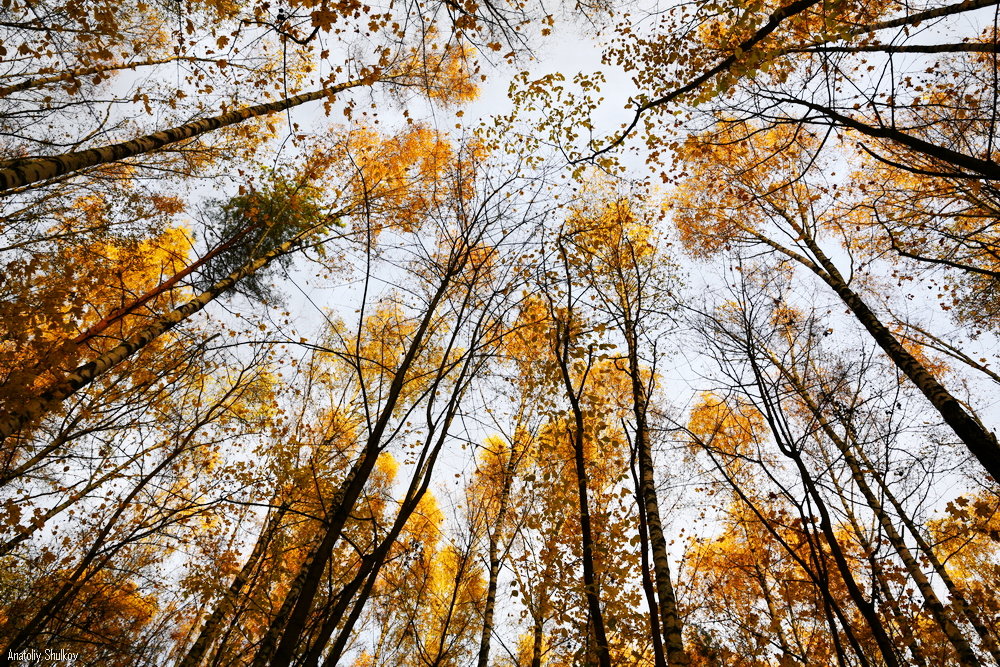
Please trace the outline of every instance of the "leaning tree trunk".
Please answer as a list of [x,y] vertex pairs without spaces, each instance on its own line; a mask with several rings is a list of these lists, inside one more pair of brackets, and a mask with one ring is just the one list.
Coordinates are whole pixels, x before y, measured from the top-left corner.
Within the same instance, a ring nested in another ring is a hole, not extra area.
[[[877,547],[868,536],[856,515],[847,496],[847,490],[843,488],[836,478],[832,476],[831,481],[835,493],[845,502],[843,510],[847,519],[847,525],[851,526],[863,554],[866,554],[871,570],[873,595],[876,587],[881,593],[887,613],[887,619],[897,627],[903,643],[909,652],[913,664],[919,667],[926,667],[926,661],[911,627],[912,619],[906,617],[899,604],[898,599],[892,592],[888,575],[877,554]],[[823,463],[832,467],[833,462],[824,449]]]
[[568,362],[569,324],[567,324],[565,334],[560,342],[563,349],[557,353],[557,359],[573,413],[574,425],[568,433],[573,451],[580,516],[583,575],[586,601],[594,636],[599,667],[611,667],[610,653],[603,616],[600,604],[600,592],[594,562],[594,544],[588,496],[588,477],[584,450],[585,426],[582,408],[575,392],[569,372]]
[[860,297],[849,286],[843,276],[806,230],[796,226],[795,230],[817,261],[812,260],[773,241],[760,233],[750,232],[758,240],[807,267],[835,291],[855,317],[893,362],[913,383],[929,401],[977,460],[981,463],[995,482],[1000,483],[1000,444],[995,436],[967,411],[957,399],[912,355],[903,346]]
[[833,288],[856,317],[895,364],[920,390],[996,482],[1000,482],[1000,447],[995,436],[987,430],[978,420],[971,416],[953,395],[912,355],[906,350],[853,290],[847,284],[837,269],[816,244],[807,238],[806,243],[822,265],[823,272],[818,275]]
[[[369,558],[362,559],[355,577],[339,593],[338,601],[325,620],[312,646],[301,663],[306,667],[313,667],[318,664],[320,657],[334,631],[344,621],[343,626],[334,645],[324,661],[324,667],[336,665],[367,602],[374,586],[393,546],[412,515],[417,509],[428,489],[436,462],[450,430],[459,403],[455,400],[449,408],[436,443],[425,460],[417,465],[417,470],[413,475],[397,516],[385,538],[373,550]],[[345,616],[353,600],[353,605],[345,621]]]
[[[1000,648],[997,644],[995,635],[978,612],[968,601],[961,587],[949,574],[944,563],[924,537],[919,528],[906,512],[902,505],[889,488],[883,476],[875,475],[874,478],[883,495],[893,507],[903,525],[911,535],[920,552],[921,557],[927,562],[938,575],[948,591],[954,604],[962,613],[980,637],[983,646],[1000,666]],[[875,469],[862,448],[858,448],[858,453],[861,464],[869,469]]]
[[0,197],[14,189],[91,167],[115,162],[147,153],[225,127],[241,123],[254,118],[279,112],[309,102],[327,98],[346,89],[374,83],[372,78],[355,80],[272,102],[260,104],[206,118],[124,142],[107,146],[51,156],[40,156],[18,159],[3,163],[0,169]]
[[[517,462],[516,452],[514,446],[517,436],[515,432],[507,463],[504,469],[504,476],[497,516],[495,525],[488,534],[489,543],[488,552],[489,561],[487,590],[477,662],[477,667],[488,667],[491,644],[491,638],[494,628],[494,617],[499,573],[502,562],[499,547],[499,542],[505,519]],[[491,530],[488,526],[487,531]]]
[[667,667],[663,643],[663,634],[660,619],[660,614],[656,596],[656,589],[651,575],[649,539],[645,513],[642,509],[642,489],[637,469],[636,452],[634,447],[630,453],[630,472],[632,476],[637,506],[639,507],[637,528],[640,542],[640,560],[642,584],[646,599],[648,608],[654,667]]
[[324,522],[326,529],[318,545],[310,551],[286,593],[278,613],[273,619],[260,643],[252,665],[258,667],[289,664],[294,656],[294,650],[305,624],[328,561],[332,554],[355,503],[374,468],[378,455],[378,448],[366,447],[365,452],[355,463],[333,498],[331,505],[333,509]]
[[374,467],[380,451],[381,440],[394,410],[402,394],[406,378],[427,335],[438,306],[445,295],[457,271],[456,267],[450,267],[432,298],[405,355],[395,372],[382,409],[368,436],[362,456],[355,464],[341,486],[332,502],[333,511],[326,519],[326,530],[318,546],[309,555],[286,594],[278,615],[274,618],[260,642],[251,667],[287,667],[293,660],[301,635],[305,628],[314,598],[322,582],[322,575],[340,537],[344,526]]
[[64,71],[57,74],[29,78],[16,84],[0,87],[0,98],[19,92],[60,83],[65,83],[88,76],[106,74],[113,72],[176,62],[185,62],[189,63],[202,62],[217,63],[217,59],[175,55],[167,57],[137,62],[103,65]]
[[117,321],[134,312],[150,301],[171,290],[182,280],[205,265],[217,256],[233,247],[241,238],[261,224],[255,222],[247,225],[229,239],[218,245],[210,251],[170,278],[125,305],[114,310],[72,340],[73,344],[80,345],[100,334]]
[[775,398],[769,397],[764,373],[754,357],[755,350],[747,350],[756,385],[764,399],[764,414],[773,438],[782,454],[794,464],[807,496],[811,499],[820,519],[818,526],[825,540],[831,556],[850,597],[867,625],[886,667],[900,667],[893,642],[887,632],[874,602],[865,597],[852,571],[841,543],[834,530],[834,524],[824,498],[820,493],[815,479],[806,465],[799,446],[785,435],[786,430],[779,423],[782,408],[775,404]]

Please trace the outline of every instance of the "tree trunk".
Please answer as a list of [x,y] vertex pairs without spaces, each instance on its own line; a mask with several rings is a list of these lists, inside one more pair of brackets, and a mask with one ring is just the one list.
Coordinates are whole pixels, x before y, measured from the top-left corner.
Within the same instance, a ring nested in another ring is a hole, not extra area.
[[[955,604],[980,636],[984,647],[998,665],[1000,665],[1000,649],[997,645],[995,635],[991,632],[977,612],[968,602],[961,589],[954,581],[939,558],[913,521],[909,517],[900,503],[881,476],[875,475],[875,479],[885,497],[894,508],[900,520],[913,538],[922,555],[941,579]],[[874,468],[864,451],[859,448],[858,453],[862,464],[870,469]]]
[[372,84],[374,80],[368,78],[352,81],[272,102],[260,104],[206,118],[124,142],[103,147],[50,156],[29,157],[11,161],[0,167],[0,196],[13,189],[99,165],[115,162],[140,155],[225,127],[233,125],[258,117],[286,110],[308,102],[324,99],[349,88]]
[[[0,88],[0,99],[14,93],[52,84],[66,82],[88,76],[144,67],[175,62],[197,62],[218,63],[217,59],[182,56],[175,55],[169,57],[137,62],[81,68],[47,76],[43,75],[28,79],[16,84]],[[0,162],[1,167],[4,162]]]
[[578,505],[580,514],[582,561],[585,596],[599,667],[611,667],[610,653],[600,601],[600,590],[594,563],[594,545],[589,507],[587,466],[585,456],[585,422],[580,400],[592,362],[591,358],[577,388],[570,373],[572,332],[574,321],[572,282],[569,278],[569,259],[560,239],[559,248],[568,287],[566,312],[562,317],[555,315],[555,306],[550,302],[550,310],[555,328],[551,351],[558,367],[565,394],[570,404],[573,421],[572,427],[567,426],[567,435],[571,445],[576,476]]
[[683,647],[682,628],[671,580],[667,546],[661,522],[655,485],[653,461],[647,421],[648,398],[641,378],[638,357],[638,336],[633,321],[626,319],[624,330],[628,350],[629,370],[633,403],[633,411],[636,421],[635,446],[637,451],[642,502],[641,509],[645,517],[653,559],[653,568],[659,607],[661,627],[667,662],[671,667],[687,665],[689,661]]
[[824,499],[817,488],[815,480],[802,459],[801,450],[785,436],[785,430],[779,424],[781,407],[773,404],[768,392],[764,375],[757,362],[753,350],[747,350],[748,355],[759,391],[764,398],[764,412],[773,437],[782,453],[792,461],[796,468],[807,494],[812,500],[820,516],[819,526],[831,555],[848,593],[870,630],[884,662],[887,667],[899,667],[894,645],[888,635],[875,607],[870,600],[866,599],[854,576],[840,543],[835,534],[832,521]]
[[231,248],[244,236],[260,224],[250,223],[228,240],[213,249],[187,267],[141,296],[134,299],[126,305],[114,310],[72,340],[74,344],[79,345],[103,332],[116,321],[133,312],[158,296],[172,289],[178,282],[203,266],[221,253]]
[[850,288],[836,267],[809,236],[805,234],[804,241],[823,268],[811,263],[806,264],[837,293],[859,321],[900,370],[909,378],[931,403],[945,421],[984,467],[995,482],[1000,483],[1000,447],[995,436],[965,410],[956,398],[904,348],[857,294]]
[[324,666],[334,667],[345,649],[354,626],[366,603],[392,547],[411,516],[417,509],[429,486],[436,461],[450,430],[459,403],[456,396],[449,407],[436,443],[427,457],[426,464],[420,463],[412,477],[399,511],[386,537],[374,548],[370,557],[363,559],[355,576],[341,591],[336,605],[324,621],[316,639],[303,661],[306,666],[316,665],[334,631],[343,619],[351,600],[357,598],[330,652],[324,662]]
[[[882,594],[889,612],[890,620],[894,621],[915,665],[924,667],[926,662],[918,642],[911,629],[912,619],[907,619],[900,607],[897,599],[893,593],[884,569],[876,555],[876,548],[858,520],[851,501],[835,476],[831,474],[831,482],[835,491],[843,504],[843,510],[864,553],[868,556],[869,566],[872,570],[873,585],[877,585]],[[822,452],[825,465],[832,470],[833,462],[823,447]]]
[[530,667],[541,667],[541,660],[543,637],[543,626],[544,622],[540,613],[537,615],[533,615],[532,640],[532,650]]
[[957,399],[912,355],[908,352],[855,292],[850,288],[840,272],[807,231],[796,225],[792,225],[816,260],[816,262],[771,240],[759,232],[746,230],[758,240],[808,268],[834,290],[879,346],[924,395],[996,483],[1000,483],[1000,447],[995,436],[987,430],[979,421],[969,414]]
[[[581,532],[583,574],[586,600],[594,637],[598,663],[602,667],[611,667],[611,662],[603,615],[600,605],[600,592],[594,564],[594,547],[588,493],[588,475],[586,470],[584,420],[583,413],[569,374],[567,355],[560,354],[558,360],[573,413],[574,427],[567,432],[573,451],[580,516]],[[563,342],[563,351],[568,353],[568,323],[566,337]]]
[[316,594],[320,585],[325,567],[341,535],[343,528],[377,461],[383,435],[402,392],[407,374],[421,347],[439,305],[459,268],[449,264],[435,293],[431,299],[405,354],[394,374],[382,409],[368,436],[362,458],[357,461],[341,485],[331,505],[333,512],[326,520],[327,528],[319,545],[309,555],[285,596],[280,612],[273,620],[261,641],[252,667],[287,667],[292,661]]
[[337,543],[351,511],[375,465],[378,455],[378,450],[368,446],[341,484],[331,503],[332,511],[325,521],[326,529],[318,545],[311,550],[285,595],[282,605],[261,641],[253,662],[253,667],[264,667],[270,665],[288,665],[292,660],[299,637],[305,626],[311,605],[322,579],[322,575]]
[[655,667],[667,667],[663,644],[663,632],[660,620],[661,616],[659,610],[656,597],[656,590],[652,579],[649,558],[650,549],[646,516],[642,506],[642,492],[637,469],[635,448],[631,450],[630,471],[632,475],[638,511],[638,534],[640,539],[641,559],[640,563],[643,589],[646,597],[649,614],[650,630]]
[[[813,585],[822,601],[828,626],[840,667],[846,667],[845,653],[836,628],[838,622],[843,629],[847,639],[863,667],[870,667],[870,662],[864,654],[860,644],[844,611],[833,597],[821,554],[817,553],[816,545],[811,538],[807,540],[816,568],[811,567],[794,546],[790,545],[776,529],[768,517],[763,514],[728,472],[724,463],[718,460],[709,443],[698,441],[738,498],[754,515],[764,529],[775,539],[785,552],[806,574]],[[802,529],[808,534],[805,521]]]

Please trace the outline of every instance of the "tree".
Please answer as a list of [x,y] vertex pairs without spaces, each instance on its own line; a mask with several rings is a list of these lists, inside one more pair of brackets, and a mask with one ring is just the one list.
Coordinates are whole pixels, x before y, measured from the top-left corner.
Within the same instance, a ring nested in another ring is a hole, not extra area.
[[[68,650],[90,665],[174,664],[180,667],[464,667],[788,667],[813,663],[842,667],[977,666],[1000,661],[995,542],[1000,449],[988,422],[996,334],[998,50],[994,0],[921,3],[703,2],[660,8],[582,2],[552,16],[534,5],[475,0],[369,5],[353,0],[198,0],[114,5],[103,0],[7,0],[0,22],[0,662],[12,664],[34,649]],[[513,111],[468,134],[462,118],[479,85],[549,32],[566,41],[567,23],[585,19],[576,41],[594,40],[639,90],[620,129],[601,141],[603,73],[514,74]],[[615,159],[641,123],[645,161]]]
[[[900,371],[915,384],[995,481],[1000,478],[1000,448],[994,435],[958,400],[918,358],[909,352],[853,288],[818,242],[823,232],[850,232],[835,218],[836,212],[827,198],[833,190],[812,182],[805,165],[814,163],[812,149],[819,139],[786,127],[767,132],[751,126],[733,125],[726,132],[736,131],[735,142],[723,152],[722,141],[707,142],[693,141],[685,148],[694,174],[677,196],[680,230],[694,251],[703,255],[727,244],[758,245],[806,268],[833,290]],[[708,196],[707,183],[717,183],[718,168],[727,168],[726,184]],[[774,241],[773,235],[788,241]]]
[[[156,397],[161,415],[145,424],[133,421],[126,433],[119,430],[113,448],[98,439],[79,442],[55,464],[38,465],[30,476],[19,477],[9,490],[21,491],[22,510],[33,510],[29,525],[19,526],[16,514],[7,517],[15,536],[6,542],[7,557],[37,566],[21,587],[5,590],[5,645],[15,652],[44,635],[64,648],[122,659],[100,627],[115,627],[115,600],[143,612],[132,627],[135,642],[155,637],[158,611],[171,612],[169,600],[138,590],[139,583],[155,571],[179,544],[198,539],[199,534],[226,518],[227,513],[217,501],[204,502],[222,492],[235,470],[220,460],[219,453],[234,445],[228,432],[252,427],[260,418],[258,401],[267,401],[267,380],[254,359],[249,368],[214,366],[219,379],[209,379],[203,365],[188,361],[191,367],[179,371],[175,362],[163,371],[175,373],[171,390]],[[105,601],[106,618],[87,601],[94,596]],[[154,367],[149,370],[159,384],[164,382]],[[53,525],[57,516],[65,532]]]
[[[690,12],[671,11],[657,28],[677,39],[660,39],[664,34],[638,34],[639,39],[622,40],[608,52],[618,63],[636,72],[637,82],[644,92],[631,123],[602,150],[619,145],[646,115],[688,105],[722,112],[714,121],[762,119],[769,127],[792,125],[829,127],[875,142],[874,156],[882,146],[917,159],[885,157],[884,162],[913,171],[990,180],[1000,176],[992,157],[996,118],[987,111],[991,100],[995,106],[994,89],[968,67],[974,61],[995,69],[995,59],[987,55],[996,51],[995,36],[987,29],[980,38],[945,44],[909,44],[910,29],[925,22],[945,23],[950,19],[994,4],[989,0],[968,0],[895,15],[893,4],[849,5],[831,10],[806,0],[790,3],[766,3],[754,6],[697,4]],[[880,66],[890,79],[888,89],[865,77],[866,73]],[[911,58],[918,64],[902,63],[896,54],[922,54]],[[957,76],[934,76],[954,69]],[[868,58],[876,58],[876,64],[867,68]],[[942,104],[938,102],[949,97],[957,102]],[[924,76],[917,72],[931,63]]]
[[489,663],[501,568],[508,558],[519,527],[513,520],[512,493],[519,470],[525,463],[533,437],[530,429],[527,400],[523,395],[514,418],[513,432],[508,438],[492,437],[483,444],[481,458],[477,463],[476,473],[466,492],[470,538],[486,541],[486,589],[483,603],[482,624],[476,661],[477,667],[488,667]]
[[570,443],[574,468],[580,525],[584,595],[587,605],[588,620],[594,641],[597,661],[601,667],[610,667],[611,659],[601,602],[601,594],[595,565],[594,542],[590,502],[589,476],[587,466],[585,423],[582,401],[595,360],[594,344],[584,347],[580,335],[583,324],[574,311],[578,304],[573,292],[573,284],[569,279],[569,261],[563,241],[558,239],[558,260],[567,279],[565,283],[565,305],[556,302],[550,295],[546,306],[549,329],[546,336],[552,363],[554,362],[560,388],[569,404],[571,419],[567,417],[562,424],[556,424]]
[[[452,434],[451,429],[470,381],[477,377],[500,339],[504,320],[500,316],[517,275],[498,258],[498,247],[512,242],[527,221],[507,218],[508,203],[494,195],[512,184],[508,180],[497,183],[498,190],[481,191],[474,177],[486,166],[474,146],[439,168],[449,169],[450,196],[432,200],[420,227],[401,230],[413,239],[430,232],[439,243],[411,262],[411,276],[422,289],[416,296],[418,302],[375,311],[354,341],[334,331],[337,347],[331,349],[352,372],[355,393],[365,422],[361,448],[326,509],[323,530],[284,596],[284,600],[264,636],[254,659],[257,663],[280,664],[291,660],[302,640],[323,573],[341,539],[344,526],[382,451],[410,429],[404,421],[418,409],[425,410],[423,440],[415,459],[416,467],[398,522],[378,554],[366,565],[372,569],[357,580],[359,585],[368,578],[372,585],[391,544],[424,494],[439,453]],[[358,240],[365,267],[364,280],[372,285],[377,280],[372,263],[372,234],[379,229],[379,212],[369,210],[371,227]],[[463,214],[469,204],[479,213],[471,217]],[[511,226],[498,227],[499,220]]]
[[[832,535],[828,529],[821,531],[843,580],[847,597],[856,605],[884,655],[884,642],[878,642],[878,627],[871,620],[834,544],[848,544],[838,549],[849,555],[851,534],[869,563],[873,600],[879,588],[885,593],[885,629],[894,625],[915,662],[957,659],[958,664],[981,664],[979,654],[961,626],[966,620],[980,637],[984,652],[995,653],[995,640],[935,557],[910,510],[905,509],[888,482],[887,464],[872,463],[878,455],[865,452],[884,438],[891,449],[895,438],[905,437],[880,425],[894,410],[881,410],[879,393],[868,396],[872,383],[855,384],[852,366],[823,356],[824,325],[818,316],[795,311],[784,300],[764,293],[742,301],[714,325],[715,335],[729,339],[742,353],[726,352],[731,377],[741,377],[731,359],[746,358],[750,382],[769,424],[782,454],[794,460],[807,497],[822,517],[832,516],[833,507],[820,497],[823,489],[832,487],[843,506],[844,536]],[[929,563],[953,595],[953,608],[945,608],[923,569]],[[840,466],[846,464],[847,483],[856,485],[871,515],[864,513],[838,478]],[[901,590],[899,581],[908,578],[920,593],[919,605],[902,604],[914,591]],[[919,563],[900,531],[898,521],[920,551]],[[699,424],[694,430],[703,443],[712,427]],[[789,486],[769,470],[767,474],[787,495]],[[743,476],[727,471],[727,480],[744,487]],[[898,408],[903,397],[890,391],[888,405]],[[812,435],[816,446],[781,444],[781,440],[804,443]],[[923,623],[912,617],[911,606],[928,616]],[[746,503],[762,492],[738,492]],[[884,539],[892,554],[877,555]],[[913,636],[912,628],[922,626],[920,642]],[[865,528],[869,515],[875,528]],[[891,514],[885,507],[886,498],[892,506]],[[825,453],[832,444],[837,454]],[[773,424],[781,424],[779,436]],[[823,485],[820,475],[830,480]]]
[[639,500],[640,525],[647,529],[652,550],[656,589],[654,607],[665,647],[667,665],[687,665],[682,642],[683,631],[671,582],[666,540],[662,526],[654,476],[649,409],[651,397],[656,389],[656,373],[647,371],[640,362],[640,355],[652,355],[655,369],[656,344],[648,342],[655,334],[655,318],[665,307],[671,288],[668,261],[658,249],[650,213],[644,209],[642,199],[612,195],[604,200],[599,191],[595,201],[581,202],[570,219],[567,234],[572,263],[579,273],[578,280],[597,293],[603,311],[624,342],[626,353],[623,372],[628,376],[633,417],[632,437],[638,468],[637,496]]
[[[30,398],[18,396],[18,404],[0,425],[0,437],[8,437],[199,311],[220,296],[239,289],[248,289],[260,296],[261,275],[274,261],[282,262],[289,254],[307,242],[318,243],[343,214],[371,212],[372,203],[384,199],[391,203],[412,204],[433,186],[433,180],[443,167],[447,150],[439,139],[417,127],[393,154],[398,166],[389,174],[378,173],[377,161],[385,157],[381,150],[373,152],[371,144],[379,145],[379,140],[369,135],[362,138],[357,161],[346,160],[350,168],[360,170],[360,174],[347,173],[344,183],[350,194],[345,201],[323,202],[315,183],[333,168],[332,158],[343,158],[318,151],[304,163],[301,174],[293,178],[278,174],[268,189],[248,195],[241,195],[224,204],[216,204],[223,241],[208,263],[196,262],[125,308],[121,314],[142,304],[149,297],[176,287],[178,277],[197,267],[202,284],[200,293],[127,336],[89,362],[74,368]],[[70,350],[104,327],[103,319],[71,343]],[[410,214],[417,215],[429,205],[425,202],[422,207],[413,206]],[[120,313],[113,312],[107,317],[116,320]]]

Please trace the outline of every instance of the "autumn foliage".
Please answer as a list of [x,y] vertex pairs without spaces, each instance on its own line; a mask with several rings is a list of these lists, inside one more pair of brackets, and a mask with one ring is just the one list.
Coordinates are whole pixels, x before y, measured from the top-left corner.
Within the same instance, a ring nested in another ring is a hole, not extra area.
[[[3,0],[0,16],[0,664],[354,667],[880,667],[1000,664],[1000,447],[996,435],[1000,324],[1000,109],[996,0],[889,2],[861,0],[696,0],[690,3],[451,0],[365,4],[357,0]],[[602,51],[601,72],[538,72],[534,58],[556,50]]]

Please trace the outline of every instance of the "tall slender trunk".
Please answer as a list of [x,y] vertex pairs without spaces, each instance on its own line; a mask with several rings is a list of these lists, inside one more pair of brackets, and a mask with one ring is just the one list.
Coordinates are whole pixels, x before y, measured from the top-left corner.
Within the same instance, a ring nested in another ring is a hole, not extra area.
[[449,265],[426,310],[404,356],[394,374],[386,395],[385,402],[368,436],[362,456],[354,465],[338,491],[332,503],[332,513],[326,520],[327,528],[319,544],[309,555],[286,594],[278,615],[273,620],[261,641],[252,663],[253,667],[287,667],[293,659],[301,634],[304,630],[313,601],[322,581],[322,574],[342,533],[343,528],[377,461],[382,438],[401,395],[408,373],[422,346],[438,307],[460,267]]
[[302,662],[307,667],[317,665],[330,638],[343,620],[343,625],[323,664],[332,667],[336,666],[341,658],[358,620],[368,600],[391,548],[409,517],[423,495],[422,490],[415,501],[398,515],[391,531],[369,558],[363,560],[353,580],[339,592],[337,603],[325,619],[314,644]]
[[40,156],[17,159],[0,166],[0,197],[10,190],[95,166],[111,163],[150,152],[225,127],[292,108],[308,102],[324,99],[350,88],[373,84],[375,80],[371,77],[351,81],[268,103],[259,104],[195,121],[123,142],[107,146],[51,156]]
[[488,667],[492,633],[494,625],[494,614],[500,565],[501,561],[498,554],[497,537],[490,536],[488,550],[488,572],[486,597],[483,614],[483,621],[477,658],[477,667]]
[[994,434],[988,432],[980,422],[969,414],[964,408],[930,372],[905,349],[860,298],[849,287],[837,269],[813,241],[807,240],[807,244],[823,266],[826,281],[837,293],[879,345],[927,398],[993,478],[995,482],[1000,483],[1000,447]]
[[166,57],[137,62],[102,65],[65,71],[49,75],[40,75],[9,86],[0,87],[0,99],[14,93],[53,84],[67,82],[83,77],[145,67],[174,62],[197,62],[218,63],[217,59],[175,55]]
[[573,295],[573,282],[570,277],[569,258],[560,238],[559,251],[565,276],[567,307],[564,316],[555,316],[555,305],[549,302],[555,328],[551,351],[557,366],[566,396],[570,404],[573,422],[572,426],[566,429],[572,451],[577,485],[577,495],[580,518],[583,573],[586,603],[598,661],[600,667],[611,667],[610,651],[600,601],[600,588],[594,562],[594,545],[588,493],[589,485],[585,452],[585,421],[580,400],[586,386],[588,374],[593,362],[592,354],[579,381],[579,388],[573,379],[570,371],[573,355],[571,348],[574,324]]
[[541,667],[541,660],[545,643],[545,623],[551,612],[551,604],[549,588],[551,583],[555,581],[554,564],[557,558],[555,543],[559,540],[556,536],[560,534],[566,517],[559,517],[549,534],[545,536],[545,541],[542,545],[539,561],[542,565],[542,570],[537,579],[537,587],[522,586],[522,591],[531,598],[526,597],[527,609],[532,621],[531,638],[532,636],[530,667]]
[[87,582],[100,571],[101,567],[90,568],[92,564],[99,561],[105,564],[119,549],[102,549],[108,536],[132,502],[147,485],[181,454],[185,451],[190,441],[190,437],[183,441],[155,467],[141,479],[129,493],[118,502],[118,506],[98,533],[93,543],[72,573],[54,595],[44,604],[0,653],[0,665],[9,665],[15,654],[41,633],[60,607],[68,603]]
[[540,610],[538,614],[532,614],[533,621],[532,630],[532,649],[530,667],[541,667],[541,661],[542,647],[544,636],[544,619]]
[[[790,544],[775,527],[769,517],[765,516],[739,485],[713,451],[710,444],[698,439],[702,447],[738,498],[753,514],[760,524],[802,570],[806,574],[822,601],[826,619],[840,667],[846,667],[845,653],[836,628],[839,623],[852,649],[863,667],[869,667],[871,663],[865,655],[849,620],[838,602],[833,597],[822,553],[817,553],[816,543],[810,537],[807,541],[815,568],[811,566],[795,547]],[[807,522],[802,521],[803,530],[808,536],[810,532],[807,527]]]
[[499,550],[499,542],[507,512],[510,494],[517,463],[517,454],[512,443],[507,464],[504,470],[504,476],[497,516],[493,527],[487,526],[488,536],[488,569],[487,592],[483,615],[483,624],[481,632],[477,661],[477,667],[488,667],[489,656],[491,647],[491,639],[494,627],[494,617],[499,573],[502,562]]
[[852,572],[841,545],[834,532],[832,521],[823,499],[819,494],[814,481],[802,461],[800,456],[796,456],[793,460],[813,501],[820,513],[820,529],[850,597],[861,614],[870,630],[884,662],[889,667],[900,667],[894,644],[890,638],[873,603],[865,597]]
[[331,511],[325,522],[326,528],[318,544],[310,551],[285,595],[281,606],[260,643],[252,665],[256,667],[290,663],[300,635],[304,629],[310,608],[322,578],[327,562],[332,554],[354,505],[374,467],[378,456],[377,448],[367,447],[341,484],[331,503]]
[[[961,587],[954,581],[941,560],[890,489],[882,476],[877,475],[873,476],[883,495],[894,508],[899,519],[913,538],[922,556],[941,579],[949,593],[953,602],[980,636],[983,646],[999,666],[1000,664],[1000,648],[998,648],[995,635],[987,626],[976,610],[967,600]],[[862,448],[857,450],[861,463],[869,469],[875,469]]]
[[73,339],[72,343],[79,345],[103,332],[116,321],[138,309],[150,301],[172,289],[175,285],[186,277],[206,264],[221,253],[231,248],[244,236],[260,224],[251,222],[226,241],[220,244],[184,269],[176,273],[170,278],[123,306],[116,309]]
[[[858,519],[851,500],[847,496],[846,492],[835,475],[831,475],[830,480],[835,492],[842,501],[844,514],[869,562],[872,572],[873,584],[880,590],[889,613],[890,620],[894,621],[915,665],[922,667],[926,664],[922,651],[910,627],[912,620],[904,615],[896,597],[892,592],[889,579],[880,560],[876,555],[876,548]],[[823,460],[828,469],[833,467],[834,463],[825,448],[822,448]]]
[[[418,462],[416,471],[413,475],[399,511],[387,535],[373,550],[370,556],[363,559],[355,576],[340,592],[337,602],[324,621],[314,642],[302,662],[308,666],[317,664],[330,638],[340,623],[344,620],[344,625],[324,662],[324,666],[335,666],[344,650],[351,634],[393,545],[426,494],[437,459],[449,433],[459,401],[456,397],[449,406],[435,444],[425,459]],[[354,603],[345,621],[344,616],[353,599]]]
[[638,533],[640,540],[640,561],[642,584],[647,602],[654,662],[655,667],[667,667],[663,644],[663,633],[660,621],[660,614],[656,597],[656,590],[652,579],[649,558],[650,549],[646,515],[642,506],[642,493],[637,468],[635,446],[630,453],[630,470],[633,480],[638,511]]
[[842,547],[834,532],[832,520],[824,499],[819,492],[814,478],[803,461],[802,452],[781,426],[781,407],[774,404],[769,395],[763,372],[757,361],[754,350],[747,350],[748,355],[759,391],[764,398],[764,413],[776,443],[782,452],[795,466],[806,492],[820,515],[819,527],[835,564],[848,593],[870,630],[884,662],[887,667],[899,667],[899,662],[892,642],[873,603],[865,597],[855,578]]
[[[865,534],[852,508],[846,503],[845,512],[862,549],[867,554],[874,582],[881,592],[885,606],[888,610],[890,619],[894,621],[914,664],[923,667],[927,664],[911,626],[913,620],[906,617],[903,613],[896,596],[892,591],[888,577],[879,559],[875,554],[875,547]],[[842,493],[842,489],[835,483],[837,492]]]
[[600,604],[600,589],[594,562],[594,545],[588,493],[588,474],[586,469],[584,419],[578,396],[575,393],[569,373],[567,357],[561,356],[559,362],[572,409],[574,424],[567,434],[572,448],[576,477],[581,529],[583,575],[586,601],[595,643],[595,649],[600,667],[611,667],[610,655],[603,615]]
[[363,581],[363,585],[351,587],[342,592],[344,601],[342,605],[339,603],[332,616],[328,618],[320,639],[322,644],[318,644],[304,662],[307,667],[317,664],[325,644],[343,617],[350,599],[356,597],[340,631],[323,663],[324,667],[337,667],[349,640],[378,578],[381,568],[384,564],[384,555],[380,560],[376,560],[373,567],[369,568],[363,573],[359,573],[358,581]]
[[648,396],[641,377],[638,354],[638,336],[632,319],[626,319],[624,325],[627,348],[634,417],[636,421],[635,436],[635,445],[637,452],[642,503],[641,510],[644,514],[653,556],[653,568],[667,663],[673,667],[687,665],[689,661],[683,647],[682,628],[671,580],[667,546],[661,522],[655,485],[653,460],[647,420]]

